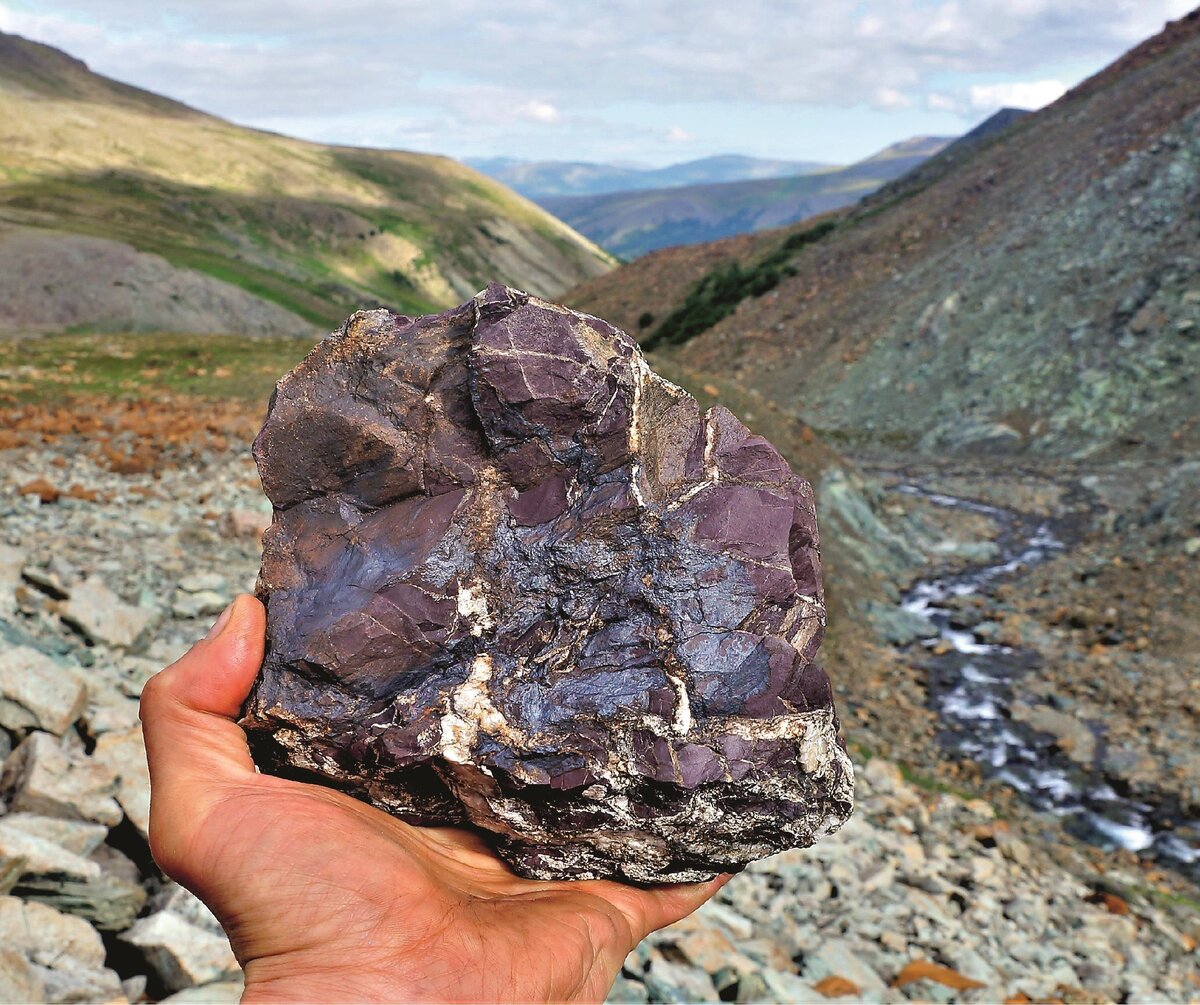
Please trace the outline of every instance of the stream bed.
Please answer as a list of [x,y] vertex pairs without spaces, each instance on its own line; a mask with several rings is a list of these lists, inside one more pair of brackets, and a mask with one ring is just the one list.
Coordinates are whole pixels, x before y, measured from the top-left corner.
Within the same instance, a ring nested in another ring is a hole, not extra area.
[[[1091,766],[1075,763],[1056,747],[1055,739],[1011,717],[1012,703],[1021,697],[1021,678],[1042,661],[1039,653],[987,641],[965,626],[953,600],[987,592],[991,585],[1019,570],[1050,559],[1066,547],[1050,521],[1032,519],[1015,512],[905,484],[895,489],[941,506],[971,510],[995,520],[1002,529],[997,542],[999,552],[991,561],[959,572],[917,581],[903,597],[902,608],[929,621],[937,633],[923,642],[929,650],[928,700],[939,715],[941,743],[957,754],[980,765],[986,775],[1008,784],[1036,809],[1064,818],[1065,829],[1079,838],[1107,848],[1125,848],[1200,878],[1200,833],[1167,807],[1121,794],[1121,781],[1104,777],[1097,757]],[[1104,748],[1103,728],[1092,725],[1100,751]]]

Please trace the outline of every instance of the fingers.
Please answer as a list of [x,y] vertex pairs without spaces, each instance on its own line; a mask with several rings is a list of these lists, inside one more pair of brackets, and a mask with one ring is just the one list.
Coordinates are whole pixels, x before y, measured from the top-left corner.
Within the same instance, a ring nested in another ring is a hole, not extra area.
[[226,611],[207,637],[147,683],[142,695],[141,716],[151,777],[151,848],[164,871],[174,872],[173,865],[186,861],[189,841],[209,810],[231,785],[254,779],[254,768],[243,732],[234,721],[262,663],[265,631],[265,610],[255,598],[241,595]]
[[691,914],[709,900],[732,878],[732,874],[722,874],[707,882],[664,887],[644,892],[650,903],[646,913],[646,929],[642,934],[642,939],[651,932],[674,923]]
[[652,932],[679,921],[696,910],[710,899],[732,878],[732,874],[722,874],[707,882],[664,886],[653,888],[640,888],[619,883],[601,882],[605,890],[603,896],[624,914],[634,935],[635,942],[639,942]]
[[262,663],[265,628],[265,609],[257,599],[247,594],[236,598],[213,626],[208,635],[177,661],[157,676],[172,698],[192,710],[234,719],[238,714]]

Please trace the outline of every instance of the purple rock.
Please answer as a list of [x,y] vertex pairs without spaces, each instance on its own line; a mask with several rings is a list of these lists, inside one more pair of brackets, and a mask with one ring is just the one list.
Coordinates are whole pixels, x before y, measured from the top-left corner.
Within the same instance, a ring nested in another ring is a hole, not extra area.
[[693,397],[651,372],[632,338],[602,321],[495,284],[456,310],[415,320],[382,310],[357,313],[279,383],[254,451],[275,518],[265,537],[259,593],[268,611],[268,650],[242,721],[263,770],[335,786],[414,824],[470,825],[490,835],[500,855],[520,874],[541,879],[614,877],[642,882],[697,881],[836,831],[851,813],[853,781],[826,674],[813,663],[826,624],[812,490],[771,445],[719,406],[702,415]]

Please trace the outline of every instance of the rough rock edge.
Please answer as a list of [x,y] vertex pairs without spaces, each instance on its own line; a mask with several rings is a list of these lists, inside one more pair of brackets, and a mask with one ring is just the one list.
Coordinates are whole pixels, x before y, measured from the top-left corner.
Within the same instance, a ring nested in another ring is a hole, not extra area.
[[[668,674],[680,698],[671,727],[679,738],[701,743],[723,736],[792,741],[805,771],[797,780],[774,775],[760,794],[812,806],[806,818],[782,823],[775,838],[741,846],[736,859],[717,867],[682,860],[670,852],[703,822],[715,822],[725,813],[710,785],[693,789],[678,812],[655,819],[657,829],[670,832],[660,848],[648,849],[646,823],[630,811],[626,794],[608,800],[617,820],[630,828],[624,833],[610,825],[575,837],[615,851],[623,844],[636,846],[646,862],[592,855],[586,845],[564,844],[562,833],[542,828],[524,800],[508,798],[486,767],[471,763],[471,745],[481,733],[519,735],[488,698],[486,685],[493,669],[489,655],[479,654],[465,680],[449,695],[441,713],[437,750],[443,763],[431,762],[444,783],[465,805],[463,817],[432,820],[408,799],[397,799],[394,788],[363,773],[349,777],[345,767],[313,746],[309,737],[320,734],[323,721],[294,715],[274,703],[263,702],[258,687],[247,704],[243,723],[251,732],[257,758],[272,770],[335,785],[398,816],[418,823],[471,824],[493,834],[507,862],[521,874],[538,879],[617,877],[643,883],[702,881],[788,847],[808,845],[840,828],[853,807],[853,769],[838,735],[838,722],[833,706],[763,719],[750,716],[721,718],[719,730],[696,728],[691,719],[685,682]],[[686,391],[652,372],[635,345],[630,364],[633,398],[630,422],[631,478],[629,486],[640,512],[648,510],[641,457],[637,455],[643,422],[642,405],[648,385],[675,398],[689,398]],[[787,625],[779,631],[800,653],[824,631],[824,608],[819,597],[800,596]],[[332,337],[334,355],[353,350],[353,342],[403,318],[385,310],[356,312]],[[705,477],[657,509],[674,510],[721,478],[712,457],[721,407],[703,414]],[[477,622],[475,636],[491,626],[485,583],[475,582],[458,589],[458,613]],[[631,788],[632,751],[611,751],[605,779],[618,791]],[[570,317],[605,322],[515,291],[502,291]],[[493,286],[473,298],[472,333],[480,323],[482,300],[502,289]],[[534,856],[505,853],[536,848]],[[277,384],[276,395],[286,386],[287,376]],[[293,504],[276,505],[277,515]],[[263,743],[263,732],[271,732],[270,743]],[[268,597],[260,578],[260,596]]]

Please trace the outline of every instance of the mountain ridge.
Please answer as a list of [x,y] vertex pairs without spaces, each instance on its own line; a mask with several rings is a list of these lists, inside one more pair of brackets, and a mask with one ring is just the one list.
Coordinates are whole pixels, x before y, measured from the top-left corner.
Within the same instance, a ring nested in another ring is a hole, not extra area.
[[915,137],[889,146],[857,163],[801,175],[593,195],[541,197],[538,203],[604,248],[623,257],[634,257],[675,244],[690,244],[785,225],[845,206],[875,189],[888,180],[900,176],[952,141],[942,137]]
[[457,303],[494,278],[550,296],[612,267],[611,257],[534,204],[449,158],[398,151],[323,145],[244,127],[92,72],[79,60],[43,44],[0,33],[0,118],[6,123],[6,143],[0,150],[0,271],[13,278],[41,271],[47,281],[17,284],[0,308],[0,330],[34,331],[94,323],[106,329],[239,330],[239,316],[253,334],[327,330],[357,307],[382,304],[417,314]]
[[529,161],[511,157],[467,158],[464,163],[504,183],[519,193],[535,200],[548,196],[595,195],[623,191],[648,190],[678,187],[683,185],[799,175],[837,166],[820,162],[757,158],[738,154],[721,154],[681,162],[658,168],[651,168],[583,161]]

